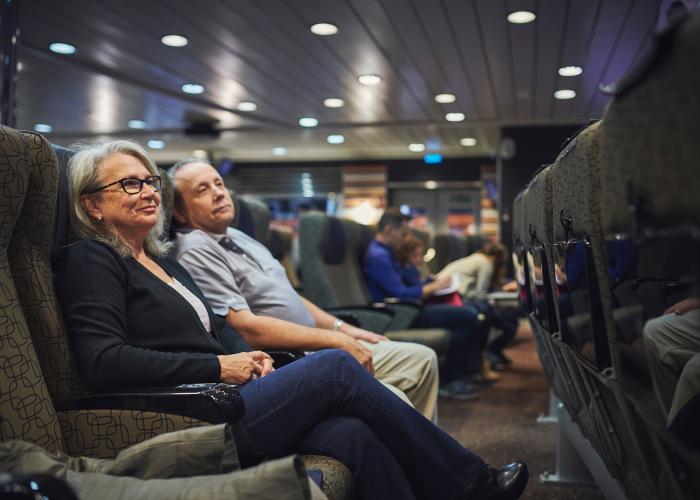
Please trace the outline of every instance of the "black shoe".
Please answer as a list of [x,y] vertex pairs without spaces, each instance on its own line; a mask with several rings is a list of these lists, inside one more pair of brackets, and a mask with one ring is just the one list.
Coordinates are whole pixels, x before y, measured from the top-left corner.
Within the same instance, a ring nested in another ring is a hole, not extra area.
[[439,388],[438,393],[441,396],[462,400],[469,400],[478,399],[480,392],[477,386],[468,383],[461,379],[457,379]]
[[525,463],[521,462],[514,462],[502,466],[496,469],[485,466],[481,473],[478,483],[470,498],[477,500],[515,500],[519,498],[523,492],[527,484],[529,477],[528,469]]
[[485,354],[490,364],[491,369],[495,371],[503,371],[508,365],[512,364],[512,360],[506,356],[502,352],[498,352],[492,351],[487,350]]

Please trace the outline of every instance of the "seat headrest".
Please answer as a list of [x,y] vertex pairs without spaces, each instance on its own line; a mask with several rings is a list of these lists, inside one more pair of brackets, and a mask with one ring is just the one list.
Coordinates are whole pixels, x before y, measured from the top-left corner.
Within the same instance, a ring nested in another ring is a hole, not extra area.
[[251,210],[246,201],[238,197],[234,198],[235,211],[235,215],[232,226],[243,232],[252,238],[255,238],[255,229],[253,215]]
[[343,225],[341,220],[335,217],[328,217],[325,224],[323,238],[321,242],[321,252],[324,262],[336,265],[344,263],[347,247],[347,239]]
[[54,226],[53,251],[54,253],[58,250],[74,242],[78,239],[72,229],[70,215],[68,184],[68,166],[71,159],[75,153],[73,150],[56,145],[53,145],[53,149],[56,155],[58,162],[58,189],[56,203],[56,216]]

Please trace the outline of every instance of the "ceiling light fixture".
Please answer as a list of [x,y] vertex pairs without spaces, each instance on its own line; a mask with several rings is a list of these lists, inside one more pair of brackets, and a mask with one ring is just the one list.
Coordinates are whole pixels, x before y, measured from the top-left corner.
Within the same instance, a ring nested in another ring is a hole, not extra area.
[[53,129],[52,125],[42,123],[38,123],[34,125],[34,131],[38,132],[39,133],[51,133]]
[[137,119],[133,119],[128,121],[128,127],[132,129],[145,129],[146,125],[145,121]]
[[565,100],[572,99],[576,97],[576,93],[574,90],[568,89],[561,89],[554,92],[554,97],[557,99],[561,100]]
[[191,152],[192,157],[205,160],[208,158],[208,154],[206,150],[200,149],[196,149]]
[[526,24],[531,22],[536,19],[536,13],[529,11],[516,11],[508,14],[507,19],[510,23],[517,24]]
[[310,26],[310,31],[314,34],[321,36],[327,36],[336,34],[339,31],[337,26],[331,23],[321,22],[322,23],[317,23]]
[[425,144],[419,143],[413,143],[408,145],[408,147],[409,151],[414,152],[421,152],[425,151],[426,147]]
[[147,147],[151,149],[155,149],[157,150],[162,149],[166,146],[165,145],[164,141],[155,139],[152,139],[147,142]]
[[171,47],[183,47],[188,45],[188,39],[182,35],[174,34],[169,34],[161,37],[161,42],[165,45]]
[[286,155],[288,151],[287,148],[281,147],[276,147],[272,149],[272,154],[276,156],[284,156]]
[[437,182],[433,180],[429,180],[425,182],[425,185],[426,189],[433,190],[437,188]]
[[202,94],[204,91],[204,86],[200,84],[194,83],[188,83],[182,85],[181,89],[184,93],[191,94]]
[[76,47],[70,44],[62,42],[54,42],[49,45],[49,48],[52,52],[63,55],[71,55],[76,53]]
[[581,75],[583,71],[581,67],[577,66],[566,66],[558,68],[558,75],[568,77]]
[[334,135],[329,135],[327,138],[327,142],[330,144],[341,144],[345,142],[345,138],[343,135],[339,134],[332,134]]
[[309,128],[318,126],[318,121],[316,118],[310,117],[301,117],[298,122],[300,126]]
[[465,120],[465,114],[460,112],[451,112],[453,113],[448,113],[445,115],[445,119],[450,122],[460,122]]
[[344,102],[343,99],[337,98],[326,98],[323,102],[324,106],[325,106],[329,108],[339,108],[344,106]]
[[460,143],[462,146],[469,147],[475,146],[477,144],[477,140],[474,138],[469,137],[465,137],[460,139]]
[[456,97],[454,94],[448,93],[443,93],[439,94],[437,94],[434,98],[436,102],[443,104],[452,103],[456,101]]
[[363,74],[358,76],[358,82],[363,85],[370,86],[377,85],[381,83],[382,79],[379,75],[373,74]]
[[237,108],[239,111],[248,112],[252,112],[257,110],[257,104],[253,102],[249,101],[242,101],[237,104]]

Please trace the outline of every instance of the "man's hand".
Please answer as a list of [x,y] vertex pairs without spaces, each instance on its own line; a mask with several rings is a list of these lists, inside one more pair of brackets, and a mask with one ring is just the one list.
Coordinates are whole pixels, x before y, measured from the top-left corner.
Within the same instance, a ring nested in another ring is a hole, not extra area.
[[354,339],[348,336],[343,336],[344,340],[340,348],[351,355],[363,366],[368,370],[370,374],[374,375],[374,371],[372,357],[372,352]]
[[514,292],[518,290],[518,285],[516,281],[515,280],[511,280],[501,286],[501,290],[505,292]]
[[273,370],[271,357],[267,354],[261,351],[251,352],[217,356],[221,367],[220,380],[225,383],[234,384],[243,384],[257,377],[265,376]]
[[389,340],[386,336],[374,333],[373,332],[356,327],[347,323],[344,323],[340,331],[353,338],[357,340],[361,340],[366,341],[370,343],[375,344],[381,341]]
[[681,315],[691,310],[696,309],[700,309],[700,297],[689,297],[671,306],[664,311],[664,314],[672,314]]

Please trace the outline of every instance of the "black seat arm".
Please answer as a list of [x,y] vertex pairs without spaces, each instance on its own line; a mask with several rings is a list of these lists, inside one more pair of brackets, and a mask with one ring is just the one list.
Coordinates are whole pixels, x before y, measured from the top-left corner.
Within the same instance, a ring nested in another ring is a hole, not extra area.
[[71,400],[54,402],[58,411],[108,409],[117,410],[134,410],[166,413],[195,418],[214,424],[225,423],[233,424],[241,419],[245,412],[244,403],[235,385],[219,383],[199,383],[174,386],[143,387],[87,393]]

